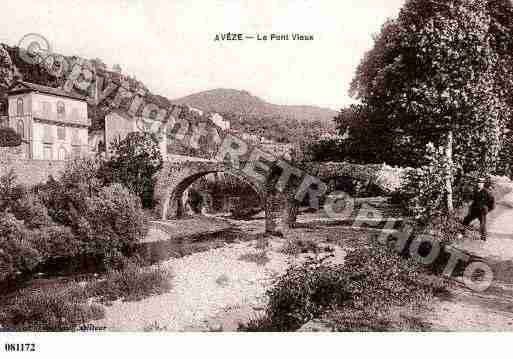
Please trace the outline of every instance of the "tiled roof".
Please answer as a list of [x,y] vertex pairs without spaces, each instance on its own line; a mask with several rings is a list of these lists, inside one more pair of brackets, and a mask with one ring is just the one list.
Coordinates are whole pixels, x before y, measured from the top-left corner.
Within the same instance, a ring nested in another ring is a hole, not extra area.
[[[18,81],[14,88],[8,93],[17,93],[25,91],[32,91],[47,94],[70,98],[78,100],[87,101],[86,97],[67,92],[61,89],[36,84],[22,81]],[[25,88],[25,89],[20,88],[20,85]]]

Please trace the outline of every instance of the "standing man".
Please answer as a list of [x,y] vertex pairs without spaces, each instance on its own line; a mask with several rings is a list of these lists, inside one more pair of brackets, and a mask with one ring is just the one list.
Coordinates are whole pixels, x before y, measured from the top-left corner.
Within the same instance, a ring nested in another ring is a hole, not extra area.
[[474,193],[472,203],[468,214],[465,218],[463,222],[464,226],[469,226],[472,221],[479,218],[480,224],[480,232],[482,241],[486,241],[487,234],[486,221],[488,213],[495,208],[495,199],[491,191],[492,184],[490,176],[485,179],[480,179],[478,182],[478,186]]

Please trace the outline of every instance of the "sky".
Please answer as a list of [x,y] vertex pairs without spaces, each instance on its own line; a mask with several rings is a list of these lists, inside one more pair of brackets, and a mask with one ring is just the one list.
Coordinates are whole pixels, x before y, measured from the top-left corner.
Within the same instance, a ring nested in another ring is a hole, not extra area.
[[[53,52],[87,58],[101,58],[109,67],[118,63],[124,72],[144,82],[152,92],[174,99],[201,91],[218,88],[245,90],[269,102],[285,105],[314,105],[338,109],[354,101],[347,93],[356,68],[364,53],[372,47],[372,35],[377,33],[387,18],[396,17],[405,0],[318,0],[314,1],[286,0],[265,1],[153,0],[2,0],[3,22],[0,42],[16,45],[27,33],[37,33],[47,39]],[[258,41],[254,39],[239,41],[214,41],[216,35],[226,32],[238,33],[253,36],[275,33],[302,33],[314,35],[314,41]]]

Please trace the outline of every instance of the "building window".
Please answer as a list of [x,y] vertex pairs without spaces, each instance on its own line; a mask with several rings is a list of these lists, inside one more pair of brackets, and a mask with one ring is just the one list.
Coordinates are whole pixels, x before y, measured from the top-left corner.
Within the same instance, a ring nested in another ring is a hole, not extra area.
[[43,116],[47,119],[51,118],[50,117],[51,111],[51,106],[49,102],[45,101],[42,102],[43,110]]
[[59,140],[65,140],[66,136],[66,128],[63,126],[58,126],[57,129],[57,135]]
[[62,117],[61,118],[65,116],[65,107],[64,103],[59,101],[58,103],[57,101],[57,113],[58,117]]
[[73,145],[72,148],[72,154],[74,158],[77,158],[81,156],[81,146],[77,145]]
[[70,117],[73,122],[78,122],[79,120],[79,114],[77,108],[73,108],[71,111]]
[[44,144],[43,149],[43,159],[46,160],[52,160],[53,156],[52,144]]
[[78,128],[72,128],[72,141],[74,144],[78,144],[80,140],[79,139],[79,133]]
[[21,137],[23,140],[25,137],[24,126],[24,122],[21,120],[19,120],[17,124],[17,132]]
[[67,156],[67,152],[65,148],[61,146],[58,153],[58,160],[62,161],[66,160]]
[[19,116],[23,116],[24,114],[24,102],[22,98],[18,98],[17,101],[17,115]]
[[51,125],[47,124],[44,125],[43,142],[47,143],[51,143],[50,144],[54,142],[53,140],[54,140],[53,136],[52,129]]

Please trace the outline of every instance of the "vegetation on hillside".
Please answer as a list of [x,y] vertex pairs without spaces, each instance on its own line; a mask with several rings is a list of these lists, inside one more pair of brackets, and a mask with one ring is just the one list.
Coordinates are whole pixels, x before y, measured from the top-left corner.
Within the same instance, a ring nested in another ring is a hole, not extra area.
[[325,123],[331,122],[336,113],[336,111],[330,109],[313,106],[289,106],[272,104],[250,94],[249,92],[229,89],[215,89],[197,93],[178,99],[173,100],[172,102],[186,105],[206,111],[220,113],[227,112],[239,116],[251,118],[275,118],[296,120],[302,123],[308,123],[312,121],[319,121]]

